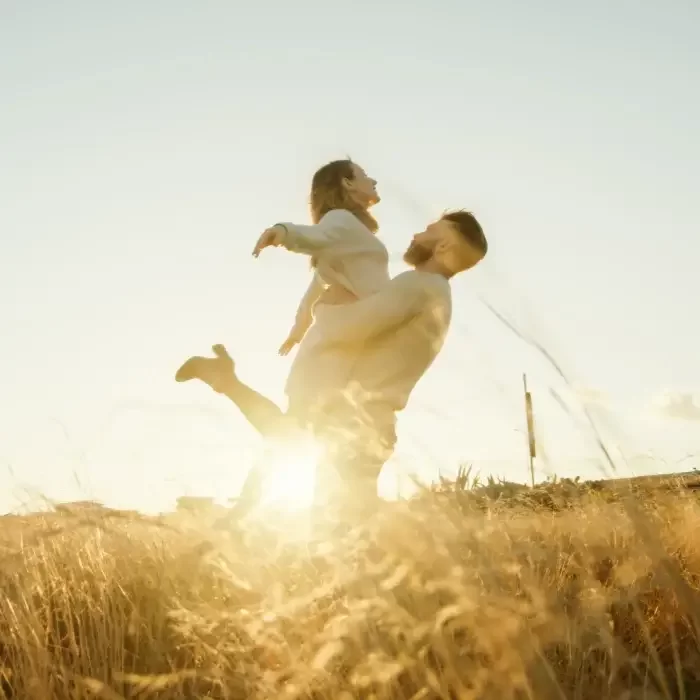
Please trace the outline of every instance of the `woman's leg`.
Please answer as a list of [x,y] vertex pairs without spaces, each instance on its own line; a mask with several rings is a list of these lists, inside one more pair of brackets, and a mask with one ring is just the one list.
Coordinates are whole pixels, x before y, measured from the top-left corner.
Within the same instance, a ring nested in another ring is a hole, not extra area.
[[[214,359],[196,356],[188,359],[176,373],[176,380],[180,382],[198,379],[234,403],[252,426],[265,438],[272,439],[279,437],[290,429],[290,420],[274,402],[242,382],[235,374],[235,364],[223,345],[214,345],[212,349],[215,355]],[[266,474],[264,461],[260,461],[252,466],[243,484],[237,504],[234,508],[232,515],[237,518],[245,515],[256,505],[260,498]]]
[[288,421],[282,410],[272,401],[241,381],[236,375],[234,362],[223,345],[214,345],[212,349],[216,357],[210,358],[197,356],[189,358],[179,369],[176,374],[176,381],[183,382],[193,379],[199,379],[215,391],[225,396],[234,403],[252,426],[265,437],[277,437],[286,430]]

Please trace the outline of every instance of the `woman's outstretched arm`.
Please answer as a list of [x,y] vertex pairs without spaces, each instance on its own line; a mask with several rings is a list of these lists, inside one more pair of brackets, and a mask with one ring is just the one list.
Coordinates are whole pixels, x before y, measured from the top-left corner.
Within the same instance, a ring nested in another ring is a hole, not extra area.
[[309,225],[300,225],[289,222],[279,223],[264,231],[259,238],[253,250],[253,256],[258,257],[262,250],[268,247],[282,246],[289,251],[315,257],[339,245],[347,245],[348,239],[363,234],[363,225],[353,214],[346,210],[337,209],[326,213],[317,224]]

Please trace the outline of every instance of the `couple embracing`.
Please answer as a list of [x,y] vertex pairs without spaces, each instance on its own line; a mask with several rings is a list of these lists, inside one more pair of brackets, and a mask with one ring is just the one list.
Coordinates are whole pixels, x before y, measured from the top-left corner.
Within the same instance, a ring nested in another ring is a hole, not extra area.
[[[286,412],[243,382],[237,374],[234,362],[222,345],[213,346],[214,357],[190,357],[176,373],[177,382],[198,379],[233,402],[256,430],[269,439],[308,430],[325,450],[317,468],[315,503],[336,509],[348,506],[371,506],[377,497],[377,481],[382,467],[393,452],[396,440],[396,414],[404,409],[414,387],[439,353],[450,325],[452,306],[450,279],[476,265],[487,254],[487,240],[474,214],[464,210],[450,211],[413,236],[402,259],[412,269],[390,278],[388,251],[377,235],[378,224],[369,211],[379,200],[376,183],[359,165],[347,159],[326,164],[314,174],[310,194],[311,226],[279,222],[261,234],[252,253],[256,257],[273,245],[310,258],[314,276],[299,306],[292,329],[279,350],[283,355],[298,346],[286,384],[288,407]],[[259,495],[262,473],[253,468],[243,488],[241,502],[252,506]]]

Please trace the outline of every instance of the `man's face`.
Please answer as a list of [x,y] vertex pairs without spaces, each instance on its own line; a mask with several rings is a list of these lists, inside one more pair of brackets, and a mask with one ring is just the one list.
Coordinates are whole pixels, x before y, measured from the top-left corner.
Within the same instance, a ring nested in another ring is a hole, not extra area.
[[405,253],[403,258],[405,263],[413,267],[426,263],[434,257],[439,251],[447,249],[459,243],[460,235],[453,223],[443,219],[432,223],[422,232],[414,235],[411,243]]

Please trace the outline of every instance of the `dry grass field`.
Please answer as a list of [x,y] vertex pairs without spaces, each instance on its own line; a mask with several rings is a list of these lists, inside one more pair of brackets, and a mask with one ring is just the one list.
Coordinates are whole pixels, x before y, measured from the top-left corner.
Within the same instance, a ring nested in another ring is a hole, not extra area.
[[0,519],[0,697],[27,700],[102,698],[249,698],[506,699],[700,698],[700,507],[692,490],[640,485],[637,489],[566,482],[532,490],[494,484],[473,490],[447,484],[408,502],[388,504],[368,523],[324,542],[292,537],[293,523],[250,522],[240,529],[220,528],[186,515],[150,519],[124,513],[79,511]]

